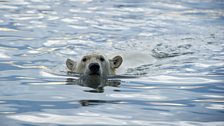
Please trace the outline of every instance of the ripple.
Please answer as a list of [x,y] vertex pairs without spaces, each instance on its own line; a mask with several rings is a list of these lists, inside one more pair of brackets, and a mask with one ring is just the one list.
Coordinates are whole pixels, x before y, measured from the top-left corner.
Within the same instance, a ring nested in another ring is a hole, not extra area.
[[183,55],[189,54],[193,54],[192,50],[188,48],[191,48],[192,45],[188,44],[184,45],[180,45],[176,47],[171,47],[168,45],[164,45],[161,43],[162,44],[157,44],[155,48],[152,50],[153,54],[153,56],[155,56],[157,58],[162,58],[173,57]]
[[[54,124],[69,125],[81,125],[85,124],[98,125],[119,125],[123,124],[122,125],[126,124],[125,122],[119,119],[115,119],[105,116],[101,116],[97,114],[93,114],[93,113],[88,115],[82,116],[74,116],[61,115],[46,113],[35,113],[37,114],[28,115],[24,114],[18,115],[7,116],[10,118],[16,119],[17,120],[29,122],[36,123],[46,123],[53,119],[55,121],[51,122]],[[94,122],[92,121],[93,119],[94,121]]]
[[17,9],[19,8],[15,6],[5,5],[0,5],[0,8],[3,9],[11,9],[9,10],[13,9]]
[[[176,84],[180,83],[185,84],[197,84],[210,83],[221,82],[220,80],[212,79],[201,77],[197,77],[191,76],[191,79],[188,78],[183,76],[184,77],[172,76],[164,75],[160,75],[158,76],[149,77],[145,78],[142,78],[140,82],[148,83],[149,82],[154,82],[167,83],[171,83],[175,84],[176,82]],[[133,80],[134,82],[134,79]]]
[[[186,121],[174,121],[170,122],[158,121],[146,121],[133,119],[131,120],[122,120],[118,118],[113,118],[105,116],[100,116],[97,114],[92,113],[91,115],[79,116],[73,116],[61,115],[46,113],[37,113],[30,115],[27,114],[13,115],[7,117],[13,119],[27,122],[38,123],[46,123],[51,122],[52,124],[65,125],[89,125],[87,124],[94,125],[145,125],[143,126],[152,125],[158,126],[163,125],[167,125],[167,124],[176,126],[181,125],[202,125],[206,126],[215,125],[221,125],[224,123],[222,122],[215,121],[213,122],[206,122]],[[54,120],[53,122],[51,121]]]
[[136,99],[141,99],[156,100],[163,100],[167,98],[164,96],[150,95],[136,94],[110,94],[112,95],[108,95],[115,98],[121,98]]
[[211,109],[220,110],[224,110],[224,105],[218,104],[211,104],[205,108]]
[[13,32],[14,30],[14,32],[18,30],[7,28],[1,28],[0,26],[0,31],[8,31]]
[[32,9],[43,10],[47,10],[51,9],[51,6],[47,5],[28,5],[27,7]]
[[151,102],[149,103],[153,105],[166,106],[187,106],[183,104],[174,103],[170,103],[158,102]]
[[11,57],[3,52],[0,51],[0,58],[5,59],[10,59]]
[[5,17],[16,20],[27,20],[40,19],[44,18],[44,15],[42,14],[37,14],[39,15],[33,14],[12,14],[10,15],[4,15],[4,17]]

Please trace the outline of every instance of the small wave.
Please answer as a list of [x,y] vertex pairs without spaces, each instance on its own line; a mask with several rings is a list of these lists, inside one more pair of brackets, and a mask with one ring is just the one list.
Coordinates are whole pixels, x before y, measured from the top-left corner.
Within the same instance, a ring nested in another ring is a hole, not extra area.
[[159,45],[158,43],[152,51],[152,56],[156,58],[163,58],[174,57],[182,55],[192,54],[194,53],[191,49],[192,45],[191,44],[187,44],[176,46],[164,44],[160,43]]

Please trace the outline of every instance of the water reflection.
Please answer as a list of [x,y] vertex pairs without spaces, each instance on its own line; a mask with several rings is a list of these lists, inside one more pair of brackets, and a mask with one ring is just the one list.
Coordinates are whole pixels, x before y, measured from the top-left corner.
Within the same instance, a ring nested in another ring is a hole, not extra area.
[[80,107],[80,105],[77,101],[76,104],[71,104],[69,103],[73,101],[40,101],[24,100],[4,100],[4,103],[1,103],[1,105],[10,105],[11,107],[11,109],[7,111],[9,112],[11,111],[17,113],[17,114],[21,113],[32,112],[41,112],[47,109],[76,109]]
[[97,105],[102,104],[118,104],[122,102],[120,101],[113,101],[99,100],[80,100],[79,103],[83,106]]

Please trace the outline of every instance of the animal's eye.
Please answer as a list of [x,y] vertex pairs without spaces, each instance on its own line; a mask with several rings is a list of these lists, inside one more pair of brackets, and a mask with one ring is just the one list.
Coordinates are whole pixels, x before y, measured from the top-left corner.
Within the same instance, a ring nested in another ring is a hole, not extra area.
[[102,62],[106,60],[102,57],[100,57],[100,61]]
[[87,60],[87,58],[85,57],[81,60],[84,62],[88,61]]

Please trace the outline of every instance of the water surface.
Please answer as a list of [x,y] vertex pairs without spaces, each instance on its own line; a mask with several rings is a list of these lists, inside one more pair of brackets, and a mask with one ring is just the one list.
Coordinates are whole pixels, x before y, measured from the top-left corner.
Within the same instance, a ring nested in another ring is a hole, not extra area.
[[[0,118],[1,125],[37,126],[42,125],[131,125],[172,125],[176,126],[183,125],[224,125],[224,58],[224,1],[220,0],[157,0],[153,1],[145,0],[12,0],[1,0],[0,5]],[[95,51],[102,52],[109,55],[115,52],[127,57],[125,61],[129,65],[123,65],[123,70],[120,74],[126,74],[130,76],[138,76],[138,78],[119,78],[121,85],[113,86],[106,86],[103,91],[98,92],[91,88],[77,85],[68,85],[65,64],[67,58],[76,59],[80,56]]]

